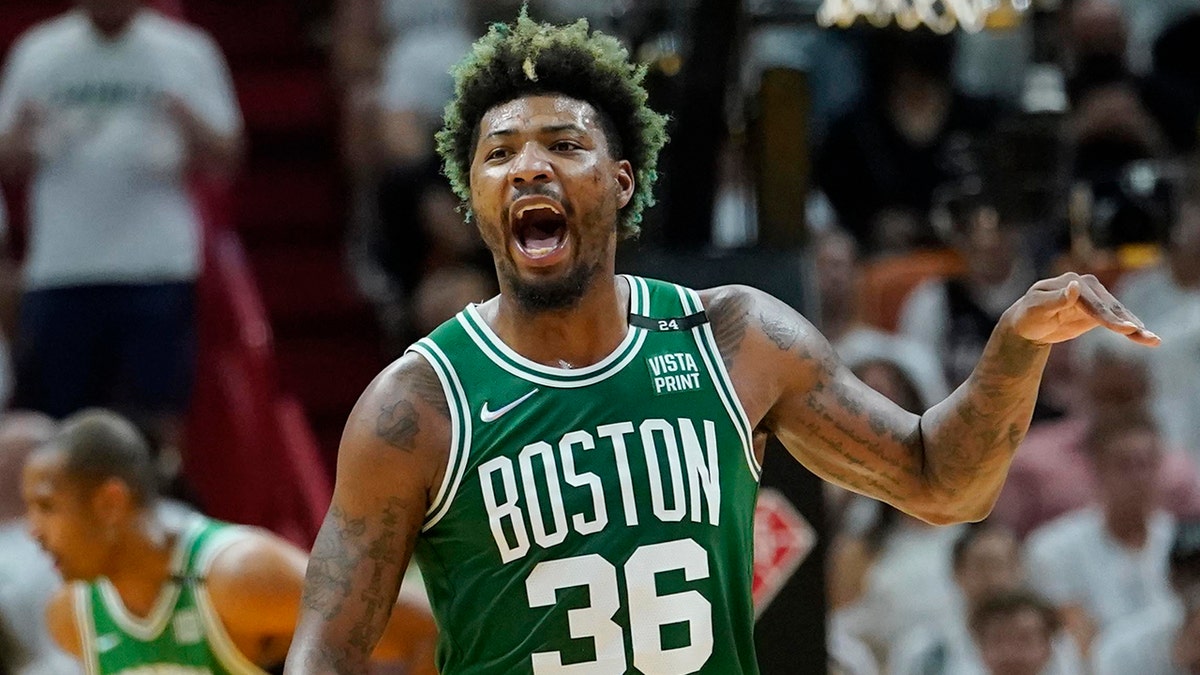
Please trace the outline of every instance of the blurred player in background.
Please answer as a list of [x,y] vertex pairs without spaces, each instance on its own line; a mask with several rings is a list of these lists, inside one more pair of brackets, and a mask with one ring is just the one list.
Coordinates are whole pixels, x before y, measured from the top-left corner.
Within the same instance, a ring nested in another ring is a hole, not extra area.
[[[300,549],[264,531],[222,523],[191,512],[159,508],[148,447],[133,424],[107,411],[85,411],[67,419],[59,433],[28,457],[22,487],[31,531],[69,584],[56,593],[45,609],[50,633],[64,650],[80,659],[88,674],[116,674],[170,666],[220,674],[259,673],[280,666],[290,643],[299,608],[306,557]],[[396,604],[386,636],[374,658],[405,661],[411,674],[432,674],[433,625],[426,611],[407,604]]]

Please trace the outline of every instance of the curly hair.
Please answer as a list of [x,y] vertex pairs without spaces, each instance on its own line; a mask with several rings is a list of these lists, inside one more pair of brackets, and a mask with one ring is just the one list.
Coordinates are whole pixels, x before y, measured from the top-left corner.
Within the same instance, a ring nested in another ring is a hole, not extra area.
[[455,97],[446,105],[443,128],[436,135],[438,151],[443,160],[443,170],[453,190],[469,211],[470,171],[480,121],[489,109],[523,96],[539,94],[559,94],[587,102],[598,112],[611,156],[629,161],[634,169],[635,193],[618,217],[618,232],[623,239],[638,234],[643,210],[654,203],[652,188],[657,176],[657,154],[667,140],[666,117],[647,107],[647,93],[642,85],[647,69],[629,62],[627,51],[615,37],[591,31],[584,18],[570,25],[556,26],[531,20],[523,9],[514,24],[493,24],[486,35],[475,43],[471,51],[452,71],[455,81]]

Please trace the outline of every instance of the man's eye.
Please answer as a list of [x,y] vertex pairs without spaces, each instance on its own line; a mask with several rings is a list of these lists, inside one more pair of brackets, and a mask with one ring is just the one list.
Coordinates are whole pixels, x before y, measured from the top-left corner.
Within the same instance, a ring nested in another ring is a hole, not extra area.
[[573,141],[563,141],[558,141],[551,145],[551,149],[555,151],[570,151],[578,149],[582,146]]
[[488,160],[492,160],[501,159],[507,156],[508,152],[505,148],[496,148],[489,152],[486,158]]

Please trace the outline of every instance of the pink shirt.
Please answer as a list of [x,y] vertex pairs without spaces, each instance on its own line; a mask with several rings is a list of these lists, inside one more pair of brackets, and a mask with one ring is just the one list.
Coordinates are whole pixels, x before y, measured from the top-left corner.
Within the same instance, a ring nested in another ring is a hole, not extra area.
[[[1021,538],[1040,525],[1067,512],[1097,502],[1097,491],[1090,458],[1081,445],[1087,429],[1087,420],[1075,417],[1047,423],[1032,428],[1017,452],[991,518],[1012,527]],[[1164,455],[1161,470],[1163,508],[1175,515],[1184,518],[1200,516],[1200,473],[1187,455],[1171,448]]]

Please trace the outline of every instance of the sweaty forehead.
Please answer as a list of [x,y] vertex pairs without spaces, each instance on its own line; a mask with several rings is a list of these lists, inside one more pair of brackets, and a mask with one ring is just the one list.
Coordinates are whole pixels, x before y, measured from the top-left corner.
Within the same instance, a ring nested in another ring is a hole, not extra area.
[[576,126],[590,133],[599,134],[602,130],[599,115],[593,106],[587,102],[564,95],[547,94],[521,97],[493,107],[484,114],[480,122],[480,138],[499,132],[527,132],[567,125]]

